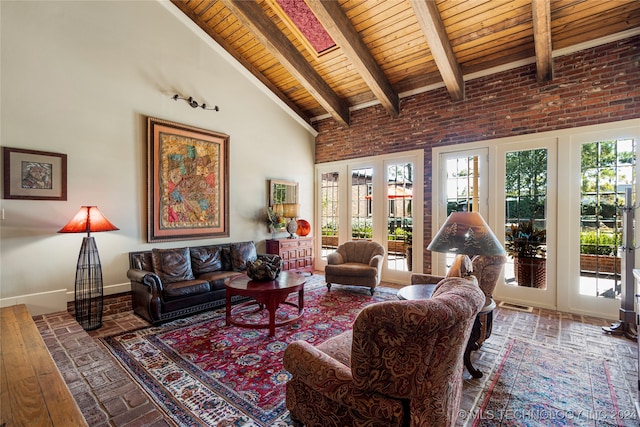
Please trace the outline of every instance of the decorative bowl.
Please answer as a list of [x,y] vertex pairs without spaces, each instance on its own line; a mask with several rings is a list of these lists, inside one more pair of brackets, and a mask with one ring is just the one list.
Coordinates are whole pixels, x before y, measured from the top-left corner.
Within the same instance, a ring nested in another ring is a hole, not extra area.
[[282,260],[280,256],[276,255],[259,255],[255,261],[246,261],[246,268],[247,274],[252,280],[261,281],[267,281],[276,279],[281,271],[282,265]]

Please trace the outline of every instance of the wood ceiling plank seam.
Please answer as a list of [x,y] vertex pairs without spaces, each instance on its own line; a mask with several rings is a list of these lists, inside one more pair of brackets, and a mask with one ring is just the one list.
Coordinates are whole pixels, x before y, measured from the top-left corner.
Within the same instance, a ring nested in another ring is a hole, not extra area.
[[[398,95],[379,66],[343,11],[338,3],[332,2],[323,2],[319,0],[306,0],[308,5],[336,43],[350,60],[358,74],[380,102],[391,117],[397,117],[399,113],[399,100]],[[331,87],[339,94],[335,86]]]
[[456,59],[443,24],[438,11],[436,5],[429,0],[416,1],[411,4],[415,12],[423,32],[426,37],[435,61],[452,99],[457,100],[463,100],[465,87],[461,69]]
[[491,42],[487,41],[485,37],[469,37],[468,39],[455,44],[454,49],[457,56],[466,50],[474,50],[483,48],[487,45],[495,45],[499,44],[498,41],[509,40],[515,35],[527,33],[527,37],[533,37],[533,30],[531,24],[525,23],[527,24],[521,24],[517,26],[512,26],[501,30],[495,33],[495,36]]
[[420,36],[424,41],[424,36],[422,36],[421,30],[419,24],[415,21],[408,25],[402,27],[390,28],[388,32],[386,30],[380,32],[367,35],[366,36],[362,34],[363,40],[371,49],[382,47],[387,44],[392,43],[390,44],[398,43],[407,38],[412,39]]
[[455,16],[469,11],[470,9],[475,8],[482,10],[486,10],[486,5],[490,3],[495,0],[461,0],[463,1],[455,0],[438,0],[437,3],[438,8],[441,12],[443,21],[450,18],[451,16]]
[[459,53],[467,58],[472,55],[478,57],[488,56],[498,54],[502,51],[506,52],[511,51],[511,52],[516,51],[520,46],[523,51],[529,50],[528,49],[533,46],[533,35],[531,29],[526,29],[517,33],[513,33],[503,39],[502,44],[492,45],[487,44],[471,49],[465,56],[463,52]]
[[473,24],[481,23],[496,14],[508,14],[513,8],[522,7],[526,4],[528,4],[528,0],[491,0],[488,2],[467,2],[468,8],[442,18],[446,28],[464,26],[466,23]]
[[250,28],[259,39],[268,46],[272,52],[307,89],[330,114],[338,121],[348,126],[350,120],[348,107],[344,101],[338,97],[335,93],[317,74],[285,36],[277,32],[277,27],[265,14],[262,8],[255,3],[235,0],[222,0],[243,23]]
[[561,8],[552,8],[552,16],[554,20],[566,17],[573,17],[577,19],[586,19],[595,15],[605,14],[615,8],[631,6],[632,8],[636,7],[638,3],[637,0],[615,0],[613,1],[604,1],[600,2],[590,1],[577,2]]
[[558,49],[569,46],[576,43],[567,42],[567,40],[577,40],[584,39],[587,34],[592,38],[600,38],[630,29],[638,27],[640,20],[640,15],[630,22],[626,16],[619,18],[614,15],[596,22],[587,20],[576,22],[567,23],[566,27],[552,26],[552,35],[554,42],[554,48]]
[[519,61],[525,59],[533,59],[535,56],[533,41],[532,39],[528,48],[528,49],[519,48],[512,52],[507,50],[506,54],[497,53],[483,56],[479,56],[476,60],[470,60],[465,62],[464,66],[465,74],[482,70]]
[[[571,27],[571,24],[577,24],[580,22],[599,22],[603,19],[618,17],[623,21],[632,16],[634,12],[640,13],[640,2],[633,3],[630,3],[623,6],[607,10],[606,12],[598,13],[596,17],[592,15],[579,15],[576,17],[577,14],[571,15],[567,15],[559,13],[557,14],[552,14],[552,31],[557,27]],[[605,18],[598,19],[599,16],[604,16]]]
[[432,58],[420,55],[416,53],[408,54],[403,56],[400,52],[397,57],[393,57],[394,61],[385,62],[384,70],[387,75],[395,80],[402,78],[403,76],[396,75],[403,72],[408,66],[416,70],[418,66],[426,69],[432,66],[437,69],[435,62]]
[[236,18],[231,13],[229,15],[220,20],[212,21],[207,21],[207,24],[216,32],[222,37],[226,39],[230,42],[242,35],[249,33]]
[[199,18],[205,22],[209,22],[212,19],[214,19],[219,16],[222,16],[221,20],[225,15],[225,8],[218,4],[214,2],[210,2],[209,6],[202,10],[193,9],[193,11]]
[[418,52],[424,55],[425,50],[427,55],[431,56],[430,48],[429,47],[424,36],[419,33],[414,33],[413,37],[393,40],[382,46],[371,47],[371,51],[375,58],[379,58],[380,63],[385,62],[389,59],[386,59],[400,51],[404,51],[405,53],[412,52]]
[[506,57],[497,56],[499,57],[495,58],[488,61],[481,61],[475,62],[471,64],[467,64],[463,69],[464,74],[466,75],[484,71],[491,68],[498,67],[524,60],[528,60],[534,58],[533,47],[533,40],[531,43],[531,48],[529,53],[523,52],[519,52],[513,55]]
[[480,21],[470,21],[465,24],[459,24],[447,26],[448,33],[451,38],[453,44],[455,40],[462,38],[466,35],[475,34],[490,37],[494,31],[499,31],[509,27],[528,23],[532,28],[532,15],[530,6],[525,8],[517,9],[517,13],[511,12],[507,14],[500,14],[493,18]]
[[344,8],[346,15],[353,23],[356,28],[360,22],[362,22],[371,19],[379,13],[380,8],[386,8],[390,7],[389,4],[395,5],[399,3],[407,3],[403,0],[386,0],[382,1],[374,0],[368,0],[355,7]]
[[[595,30],[606,30],[603,28],[599,27],[594,30],[591,34],[594,38],[604,37],[618,33],[627,30],[631,28],[636,28],[640,26],[640,22],[635,22],[634,26],[630,27],[624,26],[620,23],[616,25],[612,24],[609,28],[606,28],[607,32],[598,32]],[[554,39],[554,50],[562,49],[579,44],[584,42],[585,37],[581,33],[572,37],[571,36],[560,38],[557,40]],[[613,32],[609,32],[610,29]]]
[[[376,31],[370,27],[381,26],[385,26],[387,21],[398,21],[397,16],[404,12],[406,17],[407,12],[414,20],[415,18],[411,12],[411,8],[402,2],[389,6],[391,2],[387,0],[381,2],[377,2],[381,9],[384,5],[384,9],[379,10],[378,13],[371,13],[368,17],[363,14],[357,17],[349,17],[353,26],[359,33]],[[373,10],[369,10],[366,12],[373,12]]]
[[188,6],[193,10],[196,15],[201,16],[214,6],[215,2],[216,1],[208,0],[204,0],[206,1],[190,2],[189,1]]

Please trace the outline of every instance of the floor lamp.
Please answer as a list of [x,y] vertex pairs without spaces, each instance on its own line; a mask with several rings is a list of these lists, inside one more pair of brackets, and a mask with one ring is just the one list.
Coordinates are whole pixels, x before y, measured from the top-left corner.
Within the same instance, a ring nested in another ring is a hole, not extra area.
[[101,265],[96,244],[90,232],[114,231],[118,229],[102,215],[96,206],[82,206],[78,212],[58,233],[87,233],[83,240],[78,259],[75,283],[75,318],[86,331],[94,330],[102,327],[103,296],[103,283]]

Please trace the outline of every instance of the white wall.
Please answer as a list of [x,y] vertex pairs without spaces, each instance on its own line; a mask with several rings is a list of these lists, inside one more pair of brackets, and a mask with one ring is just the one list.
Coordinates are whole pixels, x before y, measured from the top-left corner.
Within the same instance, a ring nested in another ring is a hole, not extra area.
[[[67,299],[72,299],[76,262],[83,235],[55,233],[84,205],[96,205],[120,231],[94,234],[101,257],[106,294],[128,290],[128,251],[247,240],[256,240],[260,251],[269,235],[258,214],[266,207],[268,178],[290,179],[300,182],[301,216],[311,219],[313,198],[314,136],[312,130],[293,117],[244,74],[221,51],[175,13],[174,5],[152,1],[103,2],[1,1],[0,6],[1,67],[0,144],[6,146],[68,154],[68,201],[1,200],[4,219],[0,221],[0,306],[26,302],[32,314],[64,310]],[[146,244],[146,120],[147,115],[230,134],[230,238]],[[185,102],[169,99],[176,92],[220,107],[220,113],[190,108]]]

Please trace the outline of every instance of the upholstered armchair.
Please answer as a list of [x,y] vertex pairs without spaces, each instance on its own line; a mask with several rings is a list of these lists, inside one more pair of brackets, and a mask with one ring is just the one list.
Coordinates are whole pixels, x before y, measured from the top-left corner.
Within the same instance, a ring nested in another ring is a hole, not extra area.
[[426,300],[387,301],[366,306],[357,316],[352,329],[315,346],[303,341],[295,341],[288,346],[284,354],[284,367],[293,375],[286,386],[286,404],[295,425],[330,427],[358,426],[399,427],[409,426],[434,427],[455,426],[461,398],[463,365],[462,357],[476,315],[484,303],[484,296],[473,279],[448,278],[440,282],[431,298]]
[[[497,305],[493,299],[493,294],[502,270],[506,260],[506,256],[483,256],[477,255],[472,260],[472,274],[476,277],[479,286],[485,296],[485,302],[477,317],[473,327],[471,337],[464,355],[465,365],[472,376],[476,378],[482,377],[483,373],[472,366],[471,359],[471,351],[479,350],[486,339],[490,337],[492,331],[493,317],[493,311]],[[411,277],[411,284],[421,284],[432,285],[437,283],[444,278],[442,276],[414,273]],[[465,273],[465,266],[458,266],[453,274]],[[451,277],[451,270],[447,275]]]
[[358,240],[356,241],[350,241],[340,245],[335,252],[331,253],[327,256],[327,264],[325,268],[325,278],[329,291],[333,284],[351,285],[368,287],[372,296],[376,287],[381,282],[381,274],[385,251],[383,246],[376,242],[365,240]]

